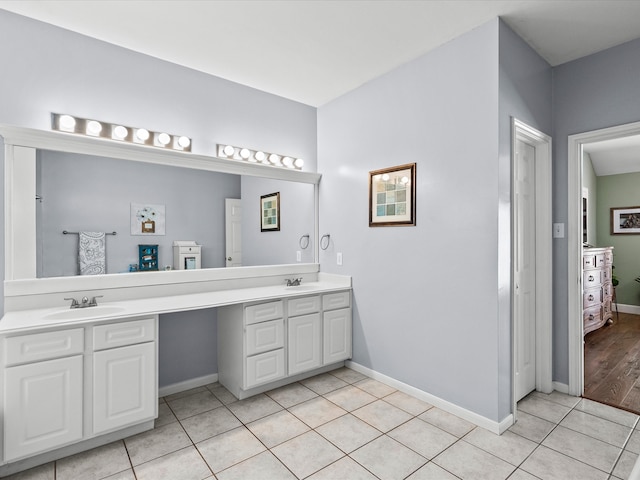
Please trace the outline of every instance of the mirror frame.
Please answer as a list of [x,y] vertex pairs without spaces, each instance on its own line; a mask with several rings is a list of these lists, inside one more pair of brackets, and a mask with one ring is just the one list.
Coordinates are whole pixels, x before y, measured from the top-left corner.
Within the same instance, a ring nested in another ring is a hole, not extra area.
[[[53,277],[45,279],[36,279],[36,207],[35,203],[36,187],[36,150],[40,149],[96,156],[216,172],[252,176],[310,184],[314,185],[314,238],[318,238],[319,220],[319,185],[321,174],[288,169],[191,153],[125,143],[107,139],[90,137],[74,134],[25,128],[0,124],[0,136],[4,138],[5,229],[5,296],[24,292],[27,287],[40,293],[60,291],[59,282],[64,281],[70,287],[78,283],[75,277]],[[221,267],[181,272],[181,282],[201,281],[204,277],[223,278],[245,277],[253,267]],[[124,274],[107,274],[93,277],[81,277],[87,288],[108,286],[125,286],[131,282]],[[143,276],[135,276],[137,285],[166,283],[168,272],[163,272],[164,278],[160,281],[157,274],[148,272]],[[308,264],[314,272],[318,270],[319,250],[317,240],[314,244],[314,264]],[[264,266],[273,267],[280,271],[284,266]],[[31,285],[33,281],[39,282],[39,286]],[[294,264],[299,271],[302,264]]]

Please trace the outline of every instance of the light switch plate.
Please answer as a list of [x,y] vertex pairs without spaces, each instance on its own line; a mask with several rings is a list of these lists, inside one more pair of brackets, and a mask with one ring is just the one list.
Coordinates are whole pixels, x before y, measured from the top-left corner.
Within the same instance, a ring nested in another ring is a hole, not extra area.
[[341,252],[338,252],[337,255],[336,259],[337,265],[341,266],[343,263],[343,256]]
[[554,223],[553,226],[553,238],[564,238],[565,235],[564,230],[564,223]]
[[301,260],[301,251],[296,251],[296,259],[299,263]]

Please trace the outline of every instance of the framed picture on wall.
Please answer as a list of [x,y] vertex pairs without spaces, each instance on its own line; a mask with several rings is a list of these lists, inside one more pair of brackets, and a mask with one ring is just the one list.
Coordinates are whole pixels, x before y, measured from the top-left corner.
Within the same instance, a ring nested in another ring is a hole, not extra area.
[[280,231],[280,192],[270,194],[261,196],[260,201],[261,232],[276,231]]
[[611,229],[611,235],[626,234],[640,234],[640,206],[634,206],[632,207],[615,207],[610,209]]
[[416,172],[416,164],[413,163],[369,172],[369,227],[386,226],[416,226],[415,204],[416,194],[415,188]]

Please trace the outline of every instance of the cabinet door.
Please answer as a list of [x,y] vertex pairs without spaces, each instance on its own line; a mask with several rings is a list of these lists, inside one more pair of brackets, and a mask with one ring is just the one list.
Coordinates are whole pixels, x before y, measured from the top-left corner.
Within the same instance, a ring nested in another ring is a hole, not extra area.
[[246,360],[246,376],[245,389],[251,388],[255,386],[277,380],[285,377],[284,360],[284,348],[248,357]]
[[142,344],[106,350],[94,353],[93,371],[93,432],[97,434],[150,419],[155,418],[157,410],[157,391],[155,375],[155,368],[156,358],[154,341]]
[[322,361],[321,354],[321,320],[319,314],[311,314],[302,316],[289,318],[288,331],[288,373],[291,375],[319,367]]
[[344,360],[351,357],[351,343],[352,332],[351,309],[347,308],[323,313],[323,364],[329,364]]
[[59,447],[82,438],[83,430],[82,418],[83,414],[83,357],[80,355],[71,357],[28,364],[5,369],[4,394],[5,409],[4,413],[5,431],[4,429],[5,462]]

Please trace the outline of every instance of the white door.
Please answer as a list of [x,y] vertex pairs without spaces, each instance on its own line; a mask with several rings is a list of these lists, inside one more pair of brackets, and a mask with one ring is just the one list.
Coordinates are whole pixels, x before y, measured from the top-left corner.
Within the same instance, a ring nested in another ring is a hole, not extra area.
[[5,407],[4,412],[5,432],[5,462],[61,446],[81,439],[83,434],[83,357],[80,355],[61,359],[40,362],[8,368],[5,372]]
[[101,351],[94,353],[93,404],[93,433],[100,433],[126,426],[156,417],[157,394],[155,386],[155,342],[150,342],[141,344]]
[[225,249],[226,267],[234,267],[242,265],[241,231],[242,207],[240,199],[225,199],[225,213],[226,245]]
[[316,368],[321,365],[321,319],[319,313],[293,317],[288,318],[288,374],[291,375]]
[[515,370],[515,386],[516,402],[536,388],[536,228],[535,147],[521,140],[517,140],[514,167],[514,304],[514,323],[516,347]]

